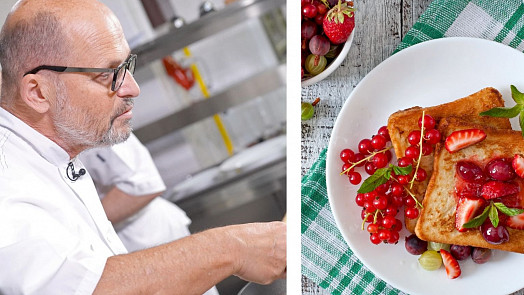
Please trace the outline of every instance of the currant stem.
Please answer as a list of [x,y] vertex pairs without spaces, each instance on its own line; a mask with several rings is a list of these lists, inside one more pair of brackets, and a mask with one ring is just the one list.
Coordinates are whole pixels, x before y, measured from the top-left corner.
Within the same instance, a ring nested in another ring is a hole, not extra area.
[[415,181],[420,164],[422,156],[422,146],[424,135],[425,128],[424,127],[425,111],[422,112],[421,128],[421,132],[419,144],[419,154],[418,158],[416,162],[417,164],[414,173],[413,177],[409,183],[410,183],[410,189],[412,189]]
[[362,163],[369,160],[374,156],[377,154],[382,153],[392,148],[392,145],[381,150],[373,152],[367,157],[361,160],[354,163],[347,169],[341,172],[340,175],[346,174],[351,170],[361,163]]

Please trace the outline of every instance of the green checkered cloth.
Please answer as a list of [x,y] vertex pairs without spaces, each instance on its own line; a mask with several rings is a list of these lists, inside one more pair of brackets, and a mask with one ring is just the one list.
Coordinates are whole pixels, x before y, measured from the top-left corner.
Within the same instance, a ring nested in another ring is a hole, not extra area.
[[[301,184],[302,206],[301,222],[302,244],[302,274],[333,294],[404,294],[386,283],[376,276],[361,263],[346,244],[337,227],[328,202],[325,177],[326,161],[326,150],[324,150],[309,172],[303,178]],[[524,5],[522,0],[480,0],[476,1],[454,0],[434,0],[412,28],[405,36],[395,52],[421,42],[438,38],[455,36],[468,37],[473,37],[497,41],[515,48],[524,52]]]

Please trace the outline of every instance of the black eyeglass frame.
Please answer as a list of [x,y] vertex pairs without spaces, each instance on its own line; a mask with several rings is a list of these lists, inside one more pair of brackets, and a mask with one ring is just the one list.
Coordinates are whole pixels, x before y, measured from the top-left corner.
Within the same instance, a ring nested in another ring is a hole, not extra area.
[[[112,91],[116,91],[120,88],[124,81],[127,70],[129,70],[133,75],[135,70],[137,54],[130,54],[126,60],[116,68],[92,68],[74,67],[58,66],[42,65],[35,68],[25,73],[24,76],[31,74],[35,74],[41,70],[49,70],[57,72],[75,72],[79,73],[90,72],[113,72],[113,78],[111,88]],[[118,86],[116,85],[118,73],[123,67],[125,70],[122,77],[122,80]]]

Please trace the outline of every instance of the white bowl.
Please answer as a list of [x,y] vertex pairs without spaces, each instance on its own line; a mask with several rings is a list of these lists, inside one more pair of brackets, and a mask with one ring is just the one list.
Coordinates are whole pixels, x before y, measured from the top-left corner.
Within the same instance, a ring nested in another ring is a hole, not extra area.
[[337,69],[346,57],[348,53],[352,43],[355,30],[354,29],[348,38],[338,56],[329,64],[326,67],[321,73],[313,77],[302,80],[301,85],[303,87],[311,85],[316,83],[324,79]]

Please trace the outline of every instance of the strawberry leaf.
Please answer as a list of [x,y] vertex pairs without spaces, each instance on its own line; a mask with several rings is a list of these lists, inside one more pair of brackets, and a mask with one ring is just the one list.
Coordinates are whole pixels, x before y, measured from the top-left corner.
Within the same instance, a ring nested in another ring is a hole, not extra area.
[[497,209],[492,203],[489,207],[489,217],[491,222],[494,227],[497,227],[499,222],[498,213]]
[[522,93],[513,85],[510,86],[511,90],[511,94],[514,101],[518,104],[524,104],[524,93]]
[[524,209],[513,208],[509,208],[504,205],[503,203],[497,202],[493,204],[499,211],[506,215],[510,216],[514,216],[524,213]]
[[386,177],[386,175],[391,175],[391,167],[387,167],[389,168],[381,168],[376,170],[374,174],[369,177],[363,182],[361,186],[357,192],[360,193],[365,193],[373,191],[376,188],[380,185],[386,183],[389,178],[390,177]]
[[462,227],[465,228],[474,228],[478,227],[484,223],[489,214],[491,206],[487,206],[481,214],[472,219],[465,223]]

